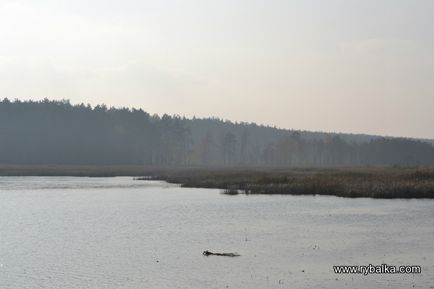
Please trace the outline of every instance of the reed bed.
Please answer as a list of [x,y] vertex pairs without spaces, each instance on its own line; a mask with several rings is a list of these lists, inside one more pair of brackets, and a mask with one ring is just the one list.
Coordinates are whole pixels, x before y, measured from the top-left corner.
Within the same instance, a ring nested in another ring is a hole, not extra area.
[[160,179],[179,184],[184,187],[218,188],[223,190],[224,194],[232,195],[243,194],[315,195],[332,195],[342,197],[357,198],[361,197],[374,198],[434,198],[434,168],[342,168],[340,169],[315,169],[271,170],[209,170],[203,171],[197,170],[168,172],[155,176],[154,179]]

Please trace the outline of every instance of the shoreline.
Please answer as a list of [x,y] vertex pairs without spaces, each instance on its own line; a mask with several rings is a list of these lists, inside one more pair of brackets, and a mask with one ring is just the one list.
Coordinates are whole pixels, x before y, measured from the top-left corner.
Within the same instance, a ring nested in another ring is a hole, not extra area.
[[195,167],[185,168],[163,167],[151,167],[124,165],[105,166],[57,165],[0,165],[0,176],[66,176],[89,177],[105,177],[126,176],[133,177],[137,180],[143,179],[150,180],[160,180],[181,185],[182,187],[222,189],[224,194],[232,195],[245,194],[292,195],[329,195],[348,198],[413,199],[434,199],[434,167],[346,167],[324,168],[269,168],[235,167],[227,168],[219,167],[213,168]]
[[281,195],[325,195],[349,198],[401,199],[434,199],[434,168],[330,168],[328,169],[291,169],[257,170],[207,171],[200,171],[196,170],[179,172],[170,172],[151,177],[154,179],[179,184],[183,187],[202,188],[211,188],[223,190],[223,194],[232,195],[244,194]]

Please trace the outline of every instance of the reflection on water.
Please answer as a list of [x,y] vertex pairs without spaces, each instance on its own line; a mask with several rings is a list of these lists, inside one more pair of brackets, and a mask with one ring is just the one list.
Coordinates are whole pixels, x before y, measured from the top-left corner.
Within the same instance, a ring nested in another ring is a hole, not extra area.
[[[248,288],[414,288],[434,288],[434,202],[430,200],[381,200],[302,196],[227,196],[219,194],[218,190],[182,188],[160,182],[136,181],[129,178],[24,177],[0,177],[0,288]],[[371,264],[422,265],[422,275],[334,275],[332,265],[366,265]],[[242,257],[232,258],[201,255],[204,250],[216,252],[238,252]]]

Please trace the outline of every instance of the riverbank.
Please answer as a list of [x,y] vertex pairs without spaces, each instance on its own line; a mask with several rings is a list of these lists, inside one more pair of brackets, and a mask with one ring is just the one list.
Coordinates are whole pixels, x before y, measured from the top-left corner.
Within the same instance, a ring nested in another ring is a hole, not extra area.
[[121,165],[100,166],[84,165],[0,165],[0,176],[67,176],[90,177],[103,177],[126,176],[143,176],[148,171],[143,166]]
[[365,197],[372,198],[434,198],[434,168],[330,168],[328,169],[280,169],[258,170],[196,170],[170,171],[154,175],[153,179],[164,180],[171,183],[177,183],[184,187],[219,188],[226,194],[264,194],[295,195],[330,195],[353,198]]
[[85,166],[33,165],[0,165],[0,176],[65,176],[100,177],[129,176],[134,177],[147,176],[143,179],[163,180],[172,183],[177,183],[184,187],[211,188],[221,189],[227,194],[259,194],[302,195],[331,195],[354,198],[358,197],[381,198],[434,198],[434,167],[420,167],[416,168],[406,167],[320,168],[295,168],[289,169],[267,168],[247,168],[243,167],[233,168],[206,168],[202,167],[190,168],[129,166]]

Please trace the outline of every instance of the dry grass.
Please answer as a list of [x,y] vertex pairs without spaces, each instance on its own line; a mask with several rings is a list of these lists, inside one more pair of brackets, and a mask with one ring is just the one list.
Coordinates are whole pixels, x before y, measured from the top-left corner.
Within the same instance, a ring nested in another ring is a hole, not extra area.
[[342,168],[300,168],[286,169],[260,168],[172,168],[133,166],[67,166],[45,165],[32,166],[18,165],[0,165],[0,175],[7,176],[90,176],[94,177],[117,176],[149,176],[153,179],[165,180],[172,183],[178,183],[185,187],[219,188],[225,193],[234,195],[239,193],[252,194],[331,195],[346,197],[395,198],[434,198],[434,167],[401,168],[397,167]]
[[248,194],[332,195],[343,197],[396,198],[434,198],[434,168],[343,168],[341,169],[304,169],[282,170],[222,170],[212,171],[208,170],[202,171],[197,170],[178,172],[169,172],[155,177],[169,182],[178,183],[185,187],[221,188],[225,194],[236,194],[240,192]]
[[123,176],[139,176],[144,174],[145,170],[143,166],[132,166],[128,165],[110,166],[95,166],[87,165],[89,166],[77,165],[0,165],[0,176],[77,176],[100,177]]

